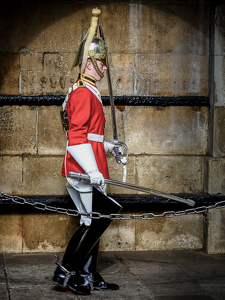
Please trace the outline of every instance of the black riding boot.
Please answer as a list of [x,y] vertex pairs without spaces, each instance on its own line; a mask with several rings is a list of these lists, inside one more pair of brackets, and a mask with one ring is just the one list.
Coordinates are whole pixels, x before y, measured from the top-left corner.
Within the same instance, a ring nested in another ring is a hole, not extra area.
[[77,293],[82,295],[90,294],[91,287],[89,282],[84,277],[80,276],[80,274],[78,268],[74,269],[70,263],[70,257],[72,257],[74,252],[79,246],[80,242],[85,235],[87,230],[88,230],[88,226],[85,226],[83,223],[78,229],[72,237],[68,245],[61,264],[58,264],[58,266],[54,274],[53,281],[54,281],[60,285],[66,290],[68,289],[67,287],[69,279],[74,275],[73,291]]
[[[100,218],[98,219],[92,219],[91,225],[87,226],[83,224],[77,231],[71,239],[68,246],[63,258],[62,262],[56,270],[54,275],[53,280],[54,281],[65,287],[67,286],[72,291],[79,294],[90,294],[90,291],[93,287],[91,281],[89,281],[87,276],[83,276],[80,272],[83,268],[87,261],[91,251],[100,238],[103,233],[112,221],[108,218]],[[98,212],[105,215],[109,215],[114,213],[118,213],[122,207],[115,201],[109,198],[93,187],[93,200],[92,206],[94,212]]]
[[117,284],[107,283],[98,272],[97,269],[97,265],[99,246],[99,240],[94,247],[92,249],[87,259],[87,261],[82,270],[81,271],[82,276],[87,278],[91,283],[94,290],[107,290],[105,291],[114,290],[118,290],[119,288],[119,286]]

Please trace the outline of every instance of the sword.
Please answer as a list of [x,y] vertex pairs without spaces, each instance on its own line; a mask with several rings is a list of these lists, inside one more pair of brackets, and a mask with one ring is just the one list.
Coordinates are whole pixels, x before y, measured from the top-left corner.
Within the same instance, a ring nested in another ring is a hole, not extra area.
[[[109,62],[107,58],[107,62],[108,68],[106,72],[107,76],[108,87],[109,91],[109,96],[111,108],[112,121],[113,135],[114,144],[119,146],[115,147],[114,151],[116,155],[116,162],[120,164],[122,162],[123,164],[123,162],[121,159],[119,152],[119,148],[120,146],[124,146],[126,151],[126,158],[124,161],[127,161],[128,153],[128,149],[125,143],[118,141],[117,131],[116,122],[115,112],[114,101],[112,86],[111,80]],[[99,24],[99,28],[100,36],[101,37],[104,42],[105,40],[104,35],[101,27]]]
[[[152,195],[159,196],[165,198],[174,200],[179,202],[184,203],[190,206],[195,206],[195,201],[194,201],[190,199],[186,199],[176,196],[166,193],[158,191],[144,187],[132,184],[114,180],[109,179],[105,179],[105,183],[121,187],[131,189],[136,190],[147,193]],[[90,181],[89,176],[85,174],[77,173],[70,171],[69,173],[69,177],[89,182]]]

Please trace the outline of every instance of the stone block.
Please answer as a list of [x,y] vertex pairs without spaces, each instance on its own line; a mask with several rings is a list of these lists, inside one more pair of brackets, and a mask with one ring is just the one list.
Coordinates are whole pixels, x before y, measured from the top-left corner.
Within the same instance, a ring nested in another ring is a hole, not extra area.
[[[117,107],[115,105],[115,113],[117,132],[119,142],[120,141],[125,141],[125,133],[124,129],[125,119],[126,116],[124,111],[122,111]],[[104,112],[106,121],[105,126],[105,141],[109,142],[109,141],[113,142],[113,130],[112,119],[111,106],[106,106],[103,108]]]
[[225,116],[225,107],[219,106],[221,107],[215,107],[214,112],[214,156],[218,157],[219,156],[225,156],[225,128],[224,124]]
[[215,25],[215,53],[216,55],[220,55],[225,54],[225,22],[224,18],[225,10],[225,6],[223,5],[217,4],[215,10],[215,16],[216,20]]
[[225,254],[225,209],[223,208],[221,209],[212,209],[207,212],[207,219],[208,223],[207,234],[207,253],[210,254]]
[[152,189],[168,193],[181,194],[201,194],[203,191],[203,181],[204,165],[204,161],[203,157],[187,156],[164,156],[160,155],[146,156],[138,156],[136,160],[136,184],[151,188]]
[[30,95],[50,94],[59,95],[66,94],[70,86],[74,84],[78,77],[79,69],[77,68],[71,70],[75,54],[69,53],[65,54],[59,53],[48,53],[43,55],[42,60],[42,68],[39,67],[31,69],[35,63],[35,60],[37,60],[38,55],[31,58],[28,55],[27,62],[24,57],[23,65],[23,69],[21,71],[21,76],[20,87],[22,95],[32,94]]
[[[133,95],[134,95],[134,72],[133,70],[112,68],[110,72],[113,91],[113,95],[121,96],[126,95],[126,96]],[[107,80],[106,76],[104,77],[102,81],[97,83],[97,86],[102,96],[110,95],[109,94]]]
[[0,183],[0,191],[7,193],[11,195],[18,195],[22,194],[22,157],[20,156],[1,156],[0,160],[1,162]]
[[112,68],[117,68],[130,69],[134,69],[135,67],[135,55],[133,54],[129,54],[125,53],[115,54],[113,53],[111,56],[111,64]]
[[12,52],[16,53],[24,47],[32,52],[73,52],[77,49],[82,37],[82,4],[80,3],[68,1],[64,2],[56,2],[53,6],[52,2],[42,2],[35,3],[33,2],[15,3],[9,7],[5,5],[6,10],[3,9],[0,20],[1,46],[1,52]]
[[[209,17],[208,10],[206,5],[191,5],[186,3],[185,6],[183,2],[178,4],[170,3],[154,3],[148,4],[124,3],[121,10],[121,3],[109,3],[100,5],[102,12],[100,20],[104,27],[104,33],[108,47],[110,53],[159,53],[200,54],[207,54],[208,48],[208,35],[209,25],[207,21]],[[88,4],[84,9],[84,18],[89,22],[91,17],[90,12],[90,7]],[[187,19],[187,15],[192,17]]]
[[225,195],[225,158],[210,158],[208,164],[209,175],[208,180],[208,193],[213,195],[220,194]]
[[196,108],[190,107],[171,107],[126,107],[125,111],[126,119],[126,142],[130,154],[187,154],[194,155],[205,154],[207,150],[208,124],[208,107],[202,107]]
[[135,250],[135,221],[131,220],[124,220],[116,221],[114,220],[101,237],[100,242],[100,250],[103,251],[131,251]]
[[[166,219],[164,218],[156,218],[153,220],[136,220],[136,251],[145,250],[152,250],[175,249],[203,249],[203,220],[202,215],[198,215],[193,215],[178,216],[173,218]],[[158,212],[154,214],[160,214]]]
[[224,72],[225,64],[225,56],[221,55],[217,55],[219,56],[215,56],[214,61],[215,59],[215,64],[214,68],[215,68],[214,78],[215,96],[215,106],[222,107],[220,106],[225,106],[225,70]]
[[[14,95],[19,93],[19,71],[18,58],[18,54],[10,53],[0,53],[0,94],[7,95]],[[2,49],[1,47],[1,51],[3,51]]]
[[66,185],[66,179],[61,176],[61,173],[64,156],[28,156],[23,158],[23,195],[61,195],[66,194],[65,183]]
[[111,73],[112,75],[112,83],[113,91],[114,95],[120,96],[127,95],[125,96],[134,95],[134,73],[132,70],[128,70],[112,69]]
[[208,55],[161,55],[159,54],[155,55],[143,54],[141,55],[137,55],[136,76],[136,91],[137,95],[166,96],[208,96]]
[[43,106],[39,108],[38,115],[38,155],[64,155],[66,147],[66,135],[62,127],[60,113],[61,107],[55,106]]
[[27,214],[23,216],[23,252],[61,252],[65,251],[70,239],[75,232],[79,228],[78,219],[70,216],[59,214]]
[[44,57],[43,59],[44,55],[41,51],[41,53],[38,53],[32,52],[24,48],[20,50],[20,71],[42,71],[43,67]]
[[9,155],[18,154],[16,155],[25,153],[34,154],[37,152],[36,136],[37,116],[37,111],[35,107],[19,106],[4,106],[0,108],[0,141],[1,139],[0,152],[2,154],[11,154]]
[[0,253],[3,252],[11,253],[16,252],[22,252],[22,229],[23,231],[22,223],[22,219],[23,219],[22,215],[2,214],[0,216],[0,229],[1,227],[0,234]]
[[109,94],[109,92],[107,80],[107,76],[105,73],[105,75],[100,82],[97,82],[96,85],[102,97],[103,96],[108,96]]

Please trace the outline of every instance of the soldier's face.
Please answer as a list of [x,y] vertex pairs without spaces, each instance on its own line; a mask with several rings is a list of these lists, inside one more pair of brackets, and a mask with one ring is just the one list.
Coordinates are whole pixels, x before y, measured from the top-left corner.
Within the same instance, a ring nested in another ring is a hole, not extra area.
[[97,60],[97,63],[98,67],[102,74],[104,74],[104,73],[108,68],[101,60]]
[[[108,69],[106,65],[100,60],[97,60],[97,64],[99,69],[102,74],[104,74],[104,72]],[[94,71],[93,77],[94,77],[96,81],[101,81],[102,78],[100,76],[95,69],[95,67],[93,71]]]
[[[86,73],[93,77],[96,81],[100,81],[101,79],[100,75],[99,75],[95,69],[93,64],[91,60],[89,59],[87,62],[87,67],[86,65],[85,73]],[[101,60],[97,60],[97,64],[99,69],[102,74],[104,74],[104,73],[108,68]]]

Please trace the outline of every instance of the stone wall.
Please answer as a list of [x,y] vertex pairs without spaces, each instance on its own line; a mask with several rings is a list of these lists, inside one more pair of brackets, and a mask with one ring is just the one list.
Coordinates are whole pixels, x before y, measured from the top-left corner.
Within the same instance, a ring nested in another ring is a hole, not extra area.
[[[197,96],[210,97],[210,106],[181,106],[128,106],[116,107],[116,115],[119,139],[127,144],[129,151],[129,158],[127,182],[174,194],[205,195],[225,195],[225,152],[224,133],[225,102],[224,98],[225,88],[223,71],[225,47],[224,41],[225,21],[224,16],[225,6],[220,4],[210,5],[209,1],[166,1],[135,1],[131,3],[124,1],[98,1],[98,7],[103,11],[100,20],[108,46],[114,96]],[[29,96],[42,95],[65,95],[69,87],[77,78],[78,70],[71,68],[78,46],[89,25],[93,3],[74,1],[19,1],[12,7],[7,6],[1,11],[0,26],[1,37],[0,46],[0,94]],[[0,157],[1,161],[0,190],[11,195],[66,195],[65,179],[60,176],[66,140],[60,121],[59,112],[61,108],[57,105],[45,106],[37,106],[31,105],[5,105],[0,108]],[[171,219],[114,221],[101,240],[101,250],[203,249],[204,243],[209,253],[216,253],[225,251],[225,240],[221,241],[224,231],[224,218],[220,218],[219,226],[215,226],[217,213],[223,215],[223,210],[204,214],[178,217]],[[77,225],[78,220],[67,216],[38,214],[0,214],[1,234],[0,251],[12,252],[47,251],[63,251],[74,229]],[[109,170],[112,179],[122,180],[122,167],[116,163],[114,157],[108,157]],[[107,121],[105,133],[106,140],[112,140],[112,130],[110,106],[104,108]],[[108,194],[133,194],[134,191],[108,186]],[[108,95],[107,81],[105,77],[98,86],[102,96]],[[215,230],[220,231],[216,240],[212,240]]]

